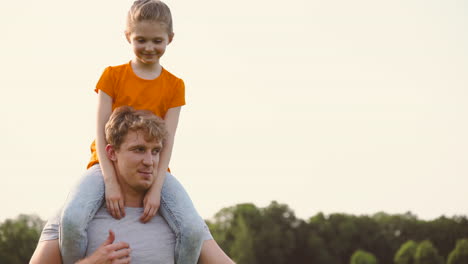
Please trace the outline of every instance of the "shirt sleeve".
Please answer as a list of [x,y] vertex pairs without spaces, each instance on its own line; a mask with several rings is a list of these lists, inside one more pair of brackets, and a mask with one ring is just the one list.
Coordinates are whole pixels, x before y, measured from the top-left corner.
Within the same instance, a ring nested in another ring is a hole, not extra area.
[[183,80],[179,78],[175,86],[174,95],[172,100],[170,104],[169,103],[169,108],[172,108],[185,105],[186,104],[185,97],[185,85]]
[[61,209],[56,211],[52,217],[48,220],[42,231],[39,241],[43,241],[54,240],[59,239],[59,234],[60,216],[62,211]]
[[94,91],[95,91],[97,94],[99,90],[101,90],[111,97],[115,99],[114,91],[113,86],[114,88],[114,80],[112,72],[112,67],[110,67],[110,66],[105,69],[100,78],[98,82]]

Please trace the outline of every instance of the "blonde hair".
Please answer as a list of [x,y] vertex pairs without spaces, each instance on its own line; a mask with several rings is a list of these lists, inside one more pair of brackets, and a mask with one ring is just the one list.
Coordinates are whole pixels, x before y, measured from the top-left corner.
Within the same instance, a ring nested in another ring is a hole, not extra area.
[[150,141],[154,140],[159,141],[163,144],[167,136],[167,131],[163,120],[148,110],[136,110],[129,106],[121,106],[123,107],[116,108],[110,117],[105,127],[106,141],[118,151],[129,131],[142,131],[145,135],[145,140]]
[[129,33],[131,32],[137,22],[146,21],[150,21],[159,22],[165,24],[167,27],[168,34],[173,34],[173,25],[171,12],[168,6],[164,2],[157,0],[138,0],[133,3],[128,13],[126,28],[126,32]]

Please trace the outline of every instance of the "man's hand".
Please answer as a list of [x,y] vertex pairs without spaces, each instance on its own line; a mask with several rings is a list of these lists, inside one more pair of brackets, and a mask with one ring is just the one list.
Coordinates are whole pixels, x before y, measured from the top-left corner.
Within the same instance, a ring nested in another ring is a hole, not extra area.
[[120,242],[118,243],[112,244],[115,239],[115,235],[113,231],[109,229],[109,235],[106,241],[90,256],[83,260],[78,262],[77,264],[125,264],[130,263],[130,254],[131,250],[128,244],[124,242]]
[[118,219],[120,219],[125,216],[124,203],[124,201],[120,186],[118,182],[117,181],[113,181],[111,182],[106,182],[105,185],[105,191],[107,211],[111,214],[113,218]]
[[144,211],[141,217],[140,216],[140,220],[144,223],[148,222],[157,212],[160,206],[161,192],[158,188],[153,188],[156,183],[153,183],[153,187],[149,189],[145,195],[143,202],[144,206]]

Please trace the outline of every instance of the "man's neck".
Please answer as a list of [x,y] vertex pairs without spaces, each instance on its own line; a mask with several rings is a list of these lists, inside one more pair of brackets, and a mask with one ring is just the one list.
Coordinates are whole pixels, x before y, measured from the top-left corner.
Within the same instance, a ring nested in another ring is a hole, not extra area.
[[126,208],[127,207],[143,207],[143,203],[145,192],[137,191],[130,188],[126,188],[122,186],[122,191],[124,198]]

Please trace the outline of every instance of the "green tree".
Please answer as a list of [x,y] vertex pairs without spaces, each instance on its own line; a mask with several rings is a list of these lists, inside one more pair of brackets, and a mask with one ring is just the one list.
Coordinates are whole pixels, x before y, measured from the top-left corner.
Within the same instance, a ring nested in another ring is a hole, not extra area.
[[394,263],[397,264],[414,264],[414,257],[418,246],[417,243],[412,240],[410,240],[401,245],[400,249],[396,252],[394,259]]
[[415,260],[414,264],[441,264],[443,263],[443,259],[439,254],[437,250],[429,240],[425,240],[419,244],[416,250],[414,258]]
[[232,245],[231,252],[232,256],[236,263],[249,264],[255,264],[257,263],[255,254],[254,249],[254,244],[253,235],[243,216],[238,217],[236,230],[235,239]]
[[449,218],[442,216],[438,218],[433,220],[426,223],[426,234],[424,239],[429,239],[438,250],[439,254],[444,256],[448,256],[451,251],[455,248],[457,240],[468,237],[468,228],[466,218],[460,217],[455,217]]
[[19,264],[28,263],[33,253],[38,241],[44,222],[38,216],[32,215],[19,215],[15,220],[8,219],[0,225],[0,263]]
[[[256,264],[265,263],[274,264],[291,263],[302,264],[311,263],[318,264],[341,263],[349,263],[351,255],[359,248],[364,249],[372,253],[380,263],[416,264],[416,254],[420,264],[429,264],[423,260],[432,254],[439,263],[443,260],[442,256],[446,256],[454,249],[457,239],[468,237],[468,219],[464,216],[457,216],[450,218],[443,217],[430,221],[419,220],[416,215],[409,212],[402,214],[391,215],[384,212],[380,212],[370,216],[357,216],[339,213],[327,215],[320,213],[306,221],[296,218],[292,210],[286,205],[273,202],[266,208],[258,208],[252,204],[241,204],[222,209],[209,225],[213,235],[223,249],[240,264]],[[430,246],[426,243],[419,247],[414,241],[422,241],[431,240]]]
[[277,203],[276,201],[272,201],[268,207],[261,209],[261,223],[256,234],[256,238],[258,242],[255,243],[255,250],[258,262],[260,263],[279,264],[288,263],[293,256],[294,250],[296,247],[295,228],[300,225],[300,221],[297,220],[293,211],[286,205]]
[[457,241],[455,249],[450,253],[448,257],[447,264],[464,264],[468,263],[468,239],[461,239]]
[[213,236],[230,257],[234,259],[237,263],[244,264],[254,264],[259,263],[257,253],[257,244],[260,242],[258,238],[258,233],[262,226],[262,216],[259,208],[250,203],[245,203],[222,209],[216,214],[213,221],[208,221],[208,224],[212,232]]
[[373,254],[365,251],[363,250],[356,250],[352,255],[350,260],[350,264],[377,264],[377,260]]
[[[345,214],[332,214],[326,217],[321,213],[309,219],[309,224],[311,228],[322,239],[314,239],[310,242],[321,243],[322,241],[329,254],[333,259],[330,263],[345,263],[349,261],[349,258],[355,248],[360,246],[358,242],[354,240],[357,234],[358,234],[357,229],[353,222],[352,216]],[[353,242],[356,242],[355,246],[353,249]]]
[[296,246],[291,258],[289,259],[288,263],[303,264],[308,264],[312,263],[316,264],[339,263],[332,258],[324,241],[316,231],[311,228],[311,226],[304,221],[301,220],[300,223],[295,230]]
[[[380,235],[374,235],[373,241],[365,240],[373,244],[364,247],[371,251],[384,263],[390,263],[394,260],[395,254],[406,241],[410,239],[419,239],[413,235],[419,231],[418,227],[422,221],[418,221],[416,216],[408,212],[404,214],[396,214],[392,215],[382,212],[378,212],[371,217],[377,222],[376,232]],[[423,240],[421,237],[419,240]]]

